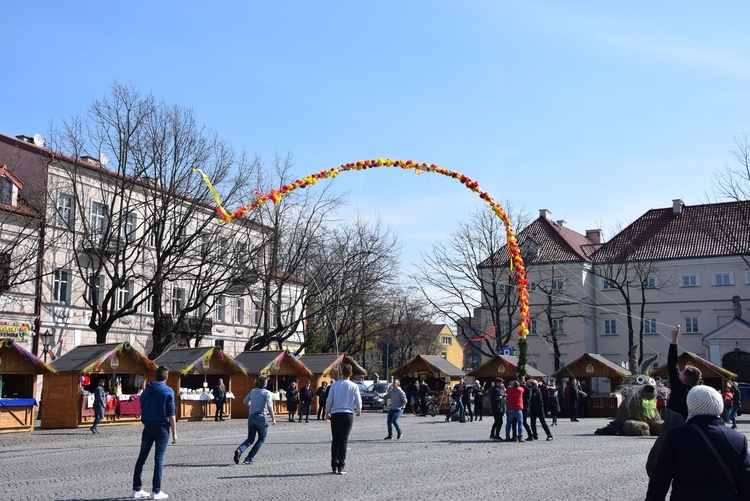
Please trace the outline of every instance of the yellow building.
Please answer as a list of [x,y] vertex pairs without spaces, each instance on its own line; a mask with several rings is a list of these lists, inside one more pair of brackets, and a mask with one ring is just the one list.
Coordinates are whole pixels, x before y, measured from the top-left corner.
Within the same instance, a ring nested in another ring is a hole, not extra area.
[[437,353],[453,365],[460,368],[464,366],[463,361],[464,357],[462,348],[457,338],[449,326],[445,324],[431,324],[426,328],[430,329],[431,337],[434,337],[439,347],[439,352]]

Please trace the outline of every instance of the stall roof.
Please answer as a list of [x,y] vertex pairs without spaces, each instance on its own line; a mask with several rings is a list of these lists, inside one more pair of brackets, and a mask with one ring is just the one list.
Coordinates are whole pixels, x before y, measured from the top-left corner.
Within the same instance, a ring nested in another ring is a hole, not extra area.
[[320,354],[304,354],[300,359],[313,374],[321,374],[327,377],[341,364],[347,363],[352,365],[354,375],[366,375],[367,371],[363,368],[351,357],[345,354],[339,355],[335,353],[322,353]]
[[403,373],[409,373],[410,371],[409,367],[421,362],[431,369],[437,374],[450,377],[462,377],[466,374],[462,370],[449,362],[440,356],[418,355],[411,360],[400,367],[391,371],[392,374]]
[[[722,368],[706,359],[690,352],[684,352],[678,356],[678,364],[681,369],[689,362],[700,370],[704,379],[708,377],[722,377],[731,380],[736,380],[739,376],[732,372]],[[650,376],[668,377],[668,367],[666,364],[649,373]]]
[[[618,377],[625,378],[631,375],[630,371],[598,354],[590,353],[584,353],[574,361],[564,366],[550,376],[555,377],[561,376],[584,377],[592,376],[599,377]],[[594,368],[594,374],[587,373],[585,369],[589,362]]]
[[155,370],[158,366],[125,341],[124,343],[111,343],[91,345],[81,345],[73,349],[56,360],[51,364],[54,369],[59,372],[68,372],[72,371],[85,372],[98,372],[101,364],[106,361],[126,353],[133,357],[138,363],[143,364],[145,370]]
[[0,351],[6,350],[15,352],[21,360],[27,361],[35,370],[36,374],[49,373],[56,373],[57,371],[51,366],[24,348],[18,343],[14,342],[14,340],[9,338],[2,338],[0,341]]
[[[518,363],[518,357],[506,355],[496,355],[479,366],[466,374],[466,376],[479,377],[489,377],[489,375],[482,374],[489,368],[500,363],[506,366],[510,366],[517,371]],[[536,368],[526,365],[526,376],[537,379],[538,378],[546,378],[547,376]],[[503,376],[494,372],[493,376],[497,376],[501,377]]]
[[163,365],[171,371],[179,372],[184,375],[189,373],[206,360],[210,360],[216,358],[220,361],[226,363],[235,370],[244,374],[247,374],[245,367],[238,363],[230,356],[226,354],[220,349],[215,347],[178,348],[169,350],[158,357],[154,360],[157,366]]
[[240,353],[235,357],[235,361],[242,365],[251,374],[257,374],[278,373],[283,363],[290,363],[295,369],[295,374],[304,374],[312,376],[313,372],[304,364],[293,356],[286,350],[281,351],[248,351]]

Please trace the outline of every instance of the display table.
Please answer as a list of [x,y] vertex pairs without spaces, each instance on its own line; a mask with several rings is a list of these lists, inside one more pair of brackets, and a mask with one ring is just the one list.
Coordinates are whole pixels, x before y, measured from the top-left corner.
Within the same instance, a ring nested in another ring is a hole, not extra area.
[[130,399],[126,400],[119,400],[117,416],[140,416],[141,412],[140,397],[136,396]]
[[36,406],[37,403],[35,398],[2,398],[0,401],[0,407],[17,407]]
[[4,431],[9,431],[29,429],[33,427],[34,419],[34,407],[38,404],[34,398],[4,398],[0,400],[0,428]]

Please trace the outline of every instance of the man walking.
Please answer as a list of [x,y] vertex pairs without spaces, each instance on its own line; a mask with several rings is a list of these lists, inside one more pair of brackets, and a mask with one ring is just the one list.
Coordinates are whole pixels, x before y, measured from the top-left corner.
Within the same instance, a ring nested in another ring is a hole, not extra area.
[[360,416],[362,404],[359,388],[350,380],[353,370],[351,364],[343,364],[341,368],[342,372],[342,379],[331,384],[326,406],[327,412],[326,420],[331,423],[332,440],[331,451],[331,465],[333,474],[342,475],[346,474],[345,466],[348,440],[353,424],[354,416]]
[[249,407],[248,424],[248,437],[235,451],[233,457],[235,464],[239,464],[239,460],[242,454],[247,448],[254,441],[257,433],[258,438],[243,463],[246,464],[252,464],[254,458],[267,438],[268,422],[266,418],[266,411],[271,418],[271,424],[275,425],[276,423],[272,402],[272,395],[266,388],[268,376],[262,375],[256,378],[255,387],[245,398],[243,402]]
[[385,440],[391,440],[393,435],[392,432],[395,426],[397,433],[396,439],[400,439],[402,437],[403,433],[398,422],[407,404],[407,398],[405,393],[400,387],[400,379],[394,379],[392,389],[381,397],[389,402],[387,420],[387,426],[388,434],[385,438]]
[[[177,441],[174,395],[173,390],[166,385],[168,374],[168,369],[161,365],[155,372],[155,381],[149,382],[140,397],[141,411],[141,420],[144,426],[141,439],[141,447],[133,475],[133,490],[130,496],[135,499],[143,499],[148,498],[160,500],[167,499],[168,495],[161,490],[161,485],[164,455],[166,451],[170,429],[174,445]],[[153,484],[153,490],[151,494],[142,489],[142,471],[151,449],[155,443],[155,450]]]
[[224,421],[223,417],[224,415],[224,406],[226,402],[226,388],[224,384],[222,379],[219,379],[217,385],[213,388],[212,393],[214,399],[215,409],[215,421]]
[[307,381],[306,385],[301,389],[299,393],[301,406],[300,411],[299,418],[298,422],[301,423],[304,415],[306,423],[309,423],[309,417],[312,403],[314,396],[310,381]]
[[98,434],[98,424],[103,420],[106,401],[106,396],[104,388],[105,381],[100,379],[94,393],[94,402],[93,407],[95,418],[92,426],[90,429],[93,434]]
[[505,389],[500,378],[496,378],[496,380],[491,382],[490,399],[490,409],[492,413],[494,421],[490,433],[490,439],[502,441],[501,433],[503,425],[503,417],[505,410]]

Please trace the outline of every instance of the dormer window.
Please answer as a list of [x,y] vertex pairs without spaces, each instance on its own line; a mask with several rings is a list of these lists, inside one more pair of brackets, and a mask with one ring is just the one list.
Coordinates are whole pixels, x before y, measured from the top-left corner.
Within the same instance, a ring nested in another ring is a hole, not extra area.
[[13,205],[13,184],[9,178],[5,177],[0,177],[0,204],[9,205]]

